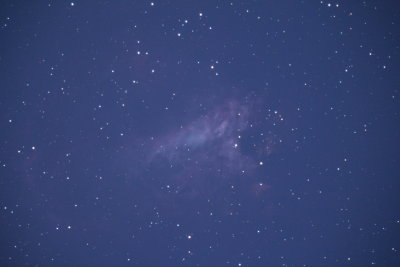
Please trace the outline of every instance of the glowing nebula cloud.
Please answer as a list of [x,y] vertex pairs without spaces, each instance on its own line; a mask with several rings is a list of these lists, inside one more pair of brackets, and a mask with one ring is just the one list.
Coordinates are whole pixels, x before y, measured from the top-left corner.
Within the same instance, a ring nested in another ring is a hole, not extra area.
[[[149,146],[144,147],[145,160],[148,167],[161,182],[176,193],[182,193],[192,197],[208,195],[227,187],[237,179],[252,179],[249,190],[255,191],[250,187],[259,184],[255,177],[248,177],[259,165],[256,159],[252,158],[242,151],[241,142],[241,137],[249,131],[249,117],[254,116],[249,106],[234,100],[230,100],[212,109],[207,113],[168,133],[154,138]],[[169,175],[161,175],[166,172]],[[162,169],[167,168],[168,172]]]
[[[150,138],[131,137],[129,145],[124,146],[123,158],[117,160],[119,164],[125,164],[120,168],[129,174],[128,176],[132,184],[144,182],[149,195],[167,200],[176,199],[200,199],[209,198],[218,195],[227,195],[226,190],[230,191],[233,186],[241,184],[238,188],[255,197],[262,197],[270,188],[264,171],[269,155],[274,144],[274,136],[267,131],[260,137],[261,130],[266,128],[272,121],[266,120],[267,109],[262,110],[256,101],[230,99],[222,101],[214,101],[214,106],[201,114],[190,113],[186,114],[188,119],[186,123],[171,129],[158,128],[157,134]],[[263,121],[264,124],[255,124],[254,121]],[[260,165],[260,158],[265,162]],[[147,177],[145,182],[143,177]]]

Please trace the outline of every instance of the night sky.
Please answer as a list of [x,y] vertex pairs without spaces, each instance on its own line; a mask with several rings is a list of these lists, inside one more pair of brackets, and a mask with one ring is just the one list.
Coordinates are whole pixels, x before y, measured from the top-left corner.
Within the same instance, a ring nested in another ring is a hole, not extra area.
[[391,266],[400,266],[400,90],[400,4],[390,0],[341,1],[286,0],[266,1],[81,1],[2,1],[0,13],[0,266]]

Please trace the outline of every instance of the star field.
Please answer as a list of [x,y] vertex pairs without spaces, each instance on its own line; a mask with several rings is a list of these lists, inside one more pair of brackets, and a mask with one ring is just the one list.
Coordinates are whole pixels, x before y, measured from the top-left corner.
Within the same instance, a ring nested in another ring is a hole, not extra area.
[[400,157],[398,153],[400,133],[400,60],[400,5],[394,1],[177,1],[39,1],[33,2],[3,1],[0,18],[0,266],[380,266],[398,266],[400,262],[400,224],[399,199]]

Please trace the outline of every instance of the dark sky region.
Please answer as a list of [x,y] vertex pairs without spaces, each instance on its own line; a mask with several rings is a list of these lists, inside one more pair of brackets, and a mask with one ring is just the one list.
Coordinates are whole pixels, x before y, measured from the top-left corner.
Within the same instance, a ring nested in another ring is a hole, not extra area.
[[0,16],[0,266],[262,266],[400,266],[400,104],[400,3],[391,0],[323,1],[304,0],[194,1],[6,1],[1,1]]

